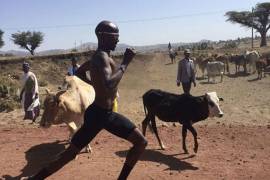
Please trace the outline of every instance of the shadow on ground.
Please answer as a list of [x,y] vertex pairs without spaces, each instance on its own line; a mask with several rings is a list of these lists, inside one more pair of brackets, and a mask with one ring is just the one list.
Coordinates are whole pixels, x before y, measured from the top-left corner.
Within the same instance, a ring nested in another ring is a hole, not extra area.
[[215,81],[208,81],[210,82],[206,81],[202,81],[204,82],[198,82],[201,84],[214,85],[219,83],[223,83],[219,81],[217,81],[213,82]]
[[175,63],[170,62],[168,63],[164,64],[166,65],[173,65]]
[[[195,155],[189,155],[188,157],[180,158],[173,157],[179,154],[172,155],[168,155],[164,154],[159,151],[150,149],[145,150],[145,151],[140,159],[142,161],[149,161],[164,164],[168,166],[169,167],[164,170],[175,170],[179,171],[190,170],[198,170],[199,168],[194,166],[191,164],[187,162],[186,162],[182,160],[189,159],[195,157]],[[119,151],[115,153],[120,157],[126,157],[128,151]]]
[[66,141],[56,141],[56,142],[40,144],[32,147],[27,151],[25,153],[25,158],[27,162],[26,166],[21,170],[21,174],[15,177],[13,177],[9,175],[3,175],[2,178],[6,180],[18,180],[22,177],[31,175],[37,172],[40,168],[44,167],[47,163],[53,160],[57,155],[58,154],[64,150],[67,143]]
[[248,82],[252,82],[260,80],[258,77],[253,79],[248,80]]
[[232,74],[226,74],[227,77],[231,78],[244,77],[251,75],[249,74],[251,73],[246,73],[242,71]]

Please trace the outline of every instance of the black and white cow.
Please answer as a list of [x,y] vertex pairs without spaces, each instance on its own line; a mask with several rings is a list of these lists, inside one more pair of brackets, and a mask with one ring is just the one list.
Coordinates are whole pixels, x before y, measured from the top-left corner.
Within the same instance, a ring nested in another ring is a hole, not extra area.
[[222,117],[223,113],[219,106],[219,101],[224,99],[218,97],[216,92],[211,92],[201,96],[196,97],[186,94],[178,95],[160,90],[151,89],[143,95],[143,100],[144,108],[146,116],[142,124],[142,129],[144,136],[146,132],[147,125],[151,122],[152,128],[158,140],[161,149],[166,149],[158,134],[156,125],[155,116],[156,116],[161,120],[167,122],[178,122],[182,125],[183,149],[185,153],[188,153],[185,141],[188,129],[191,132],[194,138],[194,152],[197,152],[198,148],[197,135],[196,129],[191,125],[199,121],[204,120],[209,117]]

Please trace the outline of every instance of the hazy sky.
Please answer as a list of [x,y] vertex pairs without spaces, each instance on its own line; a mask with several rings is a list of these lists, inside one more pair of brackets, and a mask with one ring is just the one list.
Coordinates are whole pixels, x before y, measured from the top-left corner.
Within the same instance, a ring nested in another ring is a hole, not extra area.
[[11,34],[20,31],[32,30],[41,31],[45,34],[44,43],[37,49],[38,51],[50,49],[62,49],[71,48],[82,43],[89,42],[97,42],[94,32],[96,25],[102,20],[110,20],[114,22],[119,26],[120,32],[120,43],[124,43],[132,45],[147,45],[172,42],[190,42],[199,41],[203,39],[214,40],[236,39],[238,37],[243,37],[250,36],[252,30],[239,26],[241,25],[228,23],[224,15],[227,11],[234,10],[240,11],[249,10],[259,2],[267,2],[256,0],[189,0],[187,1],[179,0],[113,0],[19,0],[0,0],[0,27],[4,32],[4,37],[5,45],[0,50],[20,50],[10,39]]

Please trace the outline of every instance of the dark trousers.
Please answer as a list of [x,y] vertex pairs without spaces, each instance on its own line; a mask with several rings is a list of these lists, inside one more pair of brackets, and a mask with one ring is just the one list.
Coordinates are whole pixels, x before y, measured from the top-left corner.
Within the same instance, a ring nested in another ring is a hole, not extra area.
[[186,83],[182,83],[183,90],[185,94],[190,94],[191,86],[191,82],[184,82]]

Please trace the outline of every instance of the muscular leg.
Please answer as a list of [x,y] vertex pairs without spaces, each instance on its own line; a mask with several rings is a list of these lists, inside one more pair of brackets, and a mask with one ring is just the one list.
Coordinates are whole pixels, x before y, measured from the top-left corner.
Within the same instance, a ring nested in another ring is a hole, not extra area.
[[186,147],[186,143],[187,129],[185,125],[183,125],[182,128],[182,145],[184,152],[184,153],[188,154],[188,151]]
[[127,179],[128,176],[138,160],[147,145],[147,141],[139,130],[130,120],[126,118],[123,115],[113,112],[112,113],[108,118],[108,122],[105,124],[104,129],[105,129],[111,133],[121,138],[125,139],[133,144],[133,146],[129,151],[127,155],[126,160],[120,174],[118,178],[118,180],[123,180]]
[[80,151],[78,148],[76,148],[72,143],[64,152],[60,153],[57,159],[49,164],[48,166],[42,169],[36,174],[30,177],[26,177],[21,179],[22,180],[42,180],[46,178],[54,173],[60,169],[66,164],[75,158],[76,156]]
[[129,151],[127,155],[126,160],[120,174],[118,178],[118,180],[126,180],[131,171],[139,159],[144,150],[147,145],[147,141],[139,130],[138,128],[135,128],[133,132],[131,133],[127,139],[127,140],[133,144],[133,146]]
[[[95,111],[91,111],[87,112],[89,110],[87,110],[85,114],[86,114],[85,119],[87,119],[81,128],[76,132],[72,138],[70,146],[56,157],[58,158],[51,162],[45,167],[39,171],[36,175],[32,176],[27,179],[34,180],[42,180],[51,175],[59,170],[65,165],[72,160],[75,159],[76,155],[81,151],[81,149],[91,142],[94,137],[99,133],[102,128],[102,125],[98,123],[99,119],[95,117]],[[91,121],[86,117],[92,117]]]

